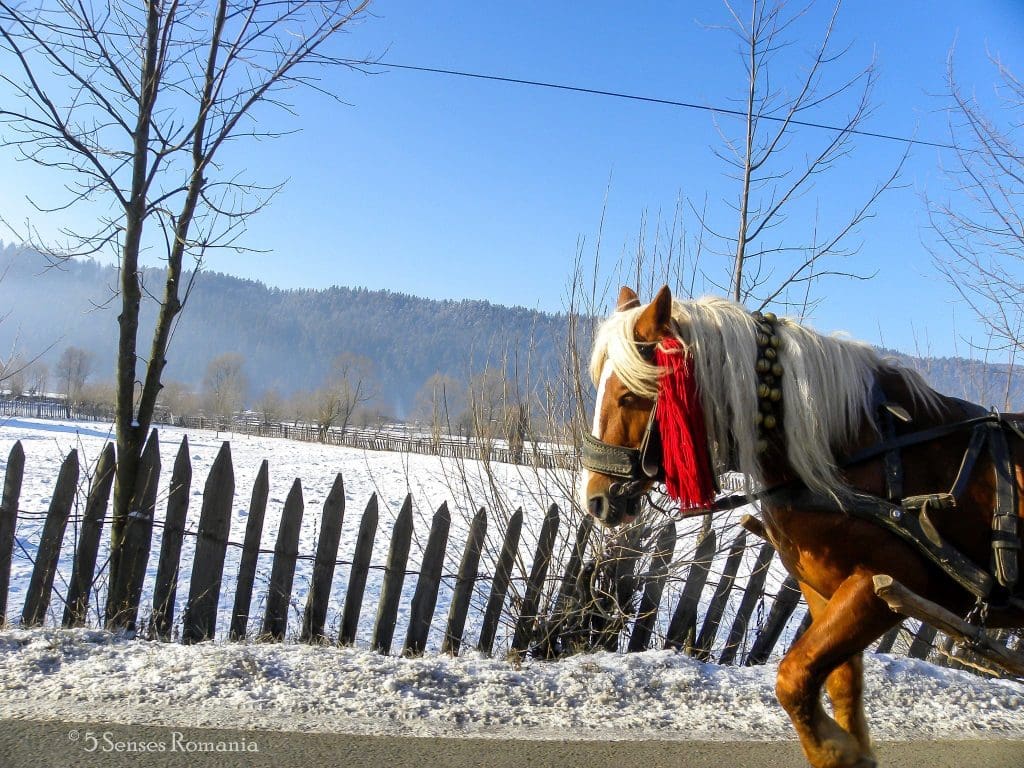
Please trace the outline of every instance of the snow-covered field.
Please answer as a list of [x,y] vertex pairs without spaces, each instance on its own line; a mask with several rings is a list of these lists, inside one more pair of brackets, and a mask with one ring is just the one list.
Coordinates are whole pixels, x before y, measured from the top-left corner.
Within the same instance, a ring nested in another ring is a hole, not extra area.
[[[418,659],[384,656],[366,650],[374,611],[364,609],[357,648],[213,642],[189,647],[116,637],[98,630],[56,630],[63,606],[56,600],[45,630],[0,630],[0,717],[58,718],[112,722],[427,735],[512,736],[526,738],[611,738],[792,739],[794,734],[773,696],[774,667],[735,668],[705,664],[672,652],[582,655],[555,663],[528,660],[519,665],[469,652],[453,659],[433,651]],[[231,441],[237,483],[231,539],[242,541],[251,484],[263,458],[270,460],[271,488],[262,546],[272,550],[284,499],[294,477],[302,477],[305,505],[300,552],[314,552],[321,507],[337,472],[343,472],[348,503],[339,558],[349,557],[360,513],[372,491],[381,499],[381,520],[374,563],[384,562],[391,522],[407,492],[412,493],[419,520],[410,571],[416,568],[432,512],[446,500],[454,513],[447,572],[453,571],[465,539],[465,522],[478,505],[494,501],[484,474],[470,464],[464,473],[431,457],[365,453],[348,449],[238,436]],[[867,656],[867,708],[878,739],[979,738],[1024,739],[1024,684],[993,681],[896,656]],[[84,468],[94,462],[109,434],[102,426],[17,419],[0,423],[0,472],[15,440],[22,440],[27,460],[8,613],[17,618],[31,571],[31,557],[61,458],[77,447]],[[552,501],[564,505],[564,478],[544,477],[513,467],[496,467],[506,508],[492,509],[491,544],[500,539],[501,522],[515,506],[523,506],[527,521],[522,553],[530,552],[544,510]],[[194,468],[189,527],[194,528],[205,476],[224,436],[192,431],[188,435]],[[168,474],[182,434],[177,429],[161,431],[164,476]],[[338,567],[329,621],[336,627],[346,568]],[[230,559],[222,601],[222,629],[234,586]],[[311,567],[301,560],[295,593],[303,596]],[[380,572],[372,570],[366,605],[375,606]],[[436,615],[443,618],[452,580],[446,580]],[[682,536],[675,555],[682,559],[693,543]],[[58,595],[70,566],[65,561],[57,580]],[[291,632],[303,605],[296,597]],[[191,563],[190,537],[181,561]],[[178,589],[179,614],[187,584]],[[436,626],[429,647],[439,646]],[[152,551],[159,552],[159,527]],[[395,639],[404,636],[401,618]]]

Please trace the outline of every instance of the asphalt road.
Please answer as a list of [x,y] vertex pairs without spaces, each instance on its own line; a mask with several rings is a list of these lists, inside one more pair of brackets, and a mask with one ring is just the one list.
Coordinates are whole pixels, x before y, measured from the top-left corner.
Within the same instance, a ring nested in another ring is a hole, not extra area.
[[[799,768],[806,765],[796,742],[586,741],[561,741],[415,738],[312,733],[244,731],[10,720],[0,720],[0,768],[147,767],[228,768],[251,766],[273,768],[327,768],[331,766],[383,768],[735,768]],[[884,742],[877,747],[881,767],[890,768],[1024,768],[1024,741]]]

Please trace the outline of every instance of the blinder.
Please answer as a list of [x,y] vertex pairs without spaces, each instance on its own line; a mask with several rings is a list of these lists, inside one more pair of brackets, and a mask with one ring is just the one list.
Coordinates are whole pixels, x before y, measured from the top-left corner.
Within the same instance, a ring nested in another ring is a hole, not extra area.
[[653,406],[639,448],[633,448],[606,443],[586,432],[582,433],[581,463],[586,469],[628,481],[628,486],[638,487],[649,481],[658,479],[662,476],[660,436],[656,423],[657,400]]

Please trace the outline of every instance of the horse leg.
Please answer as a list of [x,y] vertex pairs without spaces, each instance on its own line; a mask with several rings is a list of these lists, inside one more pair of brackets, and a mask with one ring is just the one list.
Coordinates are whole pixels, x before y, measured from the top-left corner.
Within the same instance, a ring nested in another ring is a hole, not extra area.
[[864,755],[874,761],[874,753],[863,704],[863,653],[856,653],[846,662],[837,667],[827,678],[826,687],[833,706],[833,716],[840,727],[856,739]]
[[[832,704],[833,718],[841,728],[856,739],[863,753],[870,758],[875,759],[863,705],[863,653],[857,653],[835,668],[826,679],[825,686]],[[817,618],[824,614],[828,601],[806,584],[800,585],[813,618]]]
[[[859,662],[853,661],[873,639],[881,635],[896,618],[874,592],[870,573],[857,572],[845,579],[827,602],[807,589],[817,607],[812,607],[812,624],[780,662],[776,687],[777,697],[793,723],[808,761],[816,768],[869,768],[876,765],[872,754],[861,702],[861,670]],[[839,723],[826,713],[821,700],[821,689],[837,670],[830,687],[837,716],[844,724]]]

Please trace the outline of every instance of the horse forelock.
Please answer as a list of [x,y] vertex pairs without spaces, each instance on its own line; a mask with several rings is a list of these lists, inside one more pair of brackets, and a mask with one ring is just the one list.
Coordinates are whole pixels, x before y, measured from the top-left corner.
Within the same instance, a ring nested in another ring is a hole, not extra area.
[[[781,380],[784,408],[783,427],[788,463],[795,474],[812,490],[839,495],[844,491],[836,464],[836,452],[850,446],[872,414],[872,386],[878,370],[888,366],[868,344],[834,336],[824,336],[789,319],[779,319],[775,329],[780,338],[779,358],[784,370]],[[671,331],[692,358],[708,434],[708,445],[716,472],[734,469],[742,473],[751,487],[764,483],[758,453],[757,343],[758,324],[742,305],[716,297],[673,302]],[[597,330],[590,371],[597,381],[607,361],[627,389],[643,397],[656,398],[661,369],[645,360],[638,352],[633,331],[642,308],[613,313]],[[914,372],[898,368],[913,395],[927,406],[933,402],[934,394]]]
[[658,381],[662,371],[659,367],[650,363],[640,355],[635,340],[635,326],[643,307],[615,312],[599,326],[596,333],[590,365],[590,373],[595,386],[599,384],[607,362],[611,363],[612,369],[624,386],[635,394],[653,399],[658,394]]

